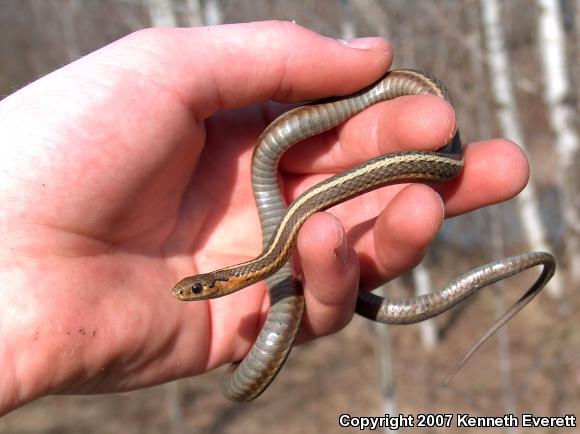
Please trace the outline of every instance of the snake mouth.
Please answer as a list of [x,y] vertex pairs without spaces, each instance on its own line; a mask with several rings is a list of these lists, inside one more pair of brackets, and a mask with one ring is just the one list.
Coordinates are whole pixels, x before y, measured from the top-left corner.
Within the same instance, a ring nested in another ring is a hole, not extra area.
[[173,296],[178,299],[181,300],[187,301],[188,299],[187,295],[187,291],[182,288],[180,288],[176,286],[171,290]]
[[213,298],[216,298],[216,291],[210,288],[205,287],[197,283],[190,283],[185,279],[173,287],[171,291],[173,296],[179,300],[184,301],[192,301],[205,300]]

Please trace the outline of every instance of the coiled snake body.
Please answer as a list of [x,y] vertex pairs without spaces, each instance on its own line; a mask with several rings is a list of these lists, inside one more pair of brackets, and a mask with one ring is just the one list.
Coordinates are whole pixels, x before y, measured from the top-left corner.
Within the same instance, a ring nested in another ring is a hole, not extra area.
[[[200,300],[224,296],[264,279],[269,289],[271,305],[267,318],[254,346],[244,360],[233,365],[223,378],[222,387],[225,396],[232,400],[249,401],[260,395],[274,378],[288,356],[301,324],[304,306],[300,283],[293,278],[288,260],[295,245],[298,231],[306,219],[312,214],[369,191],[389,184],[413,181],[422,182],[445,182],[457,177],[463,166],[463,154],[459,132],[446,144],[435,152],[407,151],[385,154],[328,179],[303,193],[286,208],[278,183],[277,165],[282,153],[299,141],[330,129],[375,103],[405,95],[431,94],[449,100],[448,92],[438,79],[415,70],[395,70],[387,73],[373,85],[348,96],[306,105],[287,112],[271,123],[261,135],[254,150],[252,166],[252,184],[262,226],[264,251],[255,259],[208,273],[184,278],[173,287],[172,292],[180,300]],[[548,253],[534,252],[500,260],[477,268],[461,276],[434,293],[404,300],[389,300],[370,293],[359,292],[356,312],[372,320],[386,323],[405,324],[419,322],[448,310],[483,287],[538,265],[543,265],[542,274],[532,286],[475,344],[454,370],[458,370],[480,345],[520,310],[539,292],[555,272],[555,258]]]

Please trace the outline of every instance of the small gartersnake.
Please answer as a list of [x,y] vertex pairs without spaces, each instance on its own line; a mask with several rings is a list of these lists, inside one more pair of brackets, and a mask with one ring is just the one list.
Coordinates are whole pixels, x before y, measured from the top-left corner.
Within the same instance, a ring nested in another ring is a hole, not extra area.
[[[332,128],[375,103],[406,95],[432,94],[449,101],[448,92],[438,79],[415,70],[396,70],[387,73],[374,84],[352,95],[313,103],[289,111],[272,122],[261,135],[254,150],[252,166],[252,184],[263,231],[263,252],[253,260],[208,273],[184,278],[173,287],[172,292],[179,300],[200,300],[221,297],[265,279],[270,293],[271,307],[264,325],[254,346],[244,360],[232,367],[222,381],[223,392],[230,400],[249,401],[260,395],[274,378],[288,356],[301,323],[304,307],[300,283],[293,278],[288,260],[293,250],[300,227],[310,215],[369,191],[390,184],[413,181],[428,182],[445,182],[457,177],[463,166],[463,153],[459,132],[446,144],[435,152],[407,151],[386,154],[330,178],[304,192],[286,208],[278,183],[277,165],[282,153],[299,141]],[[434,293],[406,300],[390,300],[365,292],[359,293],[356,312],[375,321],[400,324],[415,323],[442,313],[483,287],[538,265],[543,265],[542,273],[532,287],[478,340],[456,368],[460,367],[482,343],[521,309],[539,292],[555,272],[555,258],[548,253],[534,252],[497,261],[468,272]]]

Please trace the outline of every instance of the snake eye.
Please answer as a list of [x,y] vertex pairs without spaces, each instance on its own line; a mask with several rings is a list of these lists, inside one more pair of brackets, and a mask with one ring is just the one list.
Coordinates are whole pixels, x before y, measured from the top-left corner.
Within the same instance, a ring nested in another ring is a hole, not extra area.
[[191,287],[191,289],[192,293],[197,294],[201,293],[203,290],[203,286],[199,283],[194,283]]

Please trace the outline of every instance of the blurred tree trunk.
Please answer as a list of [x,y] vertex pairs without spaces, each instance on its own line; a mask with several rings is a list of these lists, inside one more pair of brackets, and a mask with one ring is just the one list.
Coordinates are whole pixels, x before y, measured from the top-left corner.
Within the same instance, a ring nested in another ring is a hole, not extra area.
[[146,4],[152,27],[177,27],[177,21],[174,9],[173,0],[146,0]]
[[218,25],[223,23],[223,16],[220,4],[218,0],[185,0],[186,18],[187,24],[191,26]]
[[[575,78],[577,83],[580,82],[580,54],[579,56],[580,46],[580,0],[576,0],[571,6],[573,8],[573,12],[574,20],[573,18],[574,26],[575,43],[576,49],[575,55],[576,72],[577,74]],[[580,98],[577,98],[577,107],[580,111]]]
[[356,27],[350,0],[340,0],[340,4],[343,15],[343,19],[341,23],[341,38],[344,40],[348,40],[352,39],[356,37]]
[[218,25],[223,23],[223,17],[222,10],[220,5],[219,0],[205,0],[204,17],[205,24],[210,26],[213,25]]
[[164,386],[166,394],[165,395],[167,410],[171,428],[171,434],[186,434],[185,423],[182,408],[180,389],[181,381],[177,380],[166,384]]
[[[382,401],[382,409],[384,414],[389,414],[393,416],[399,414],[397,403],[397,392],[394,374],[392,345],[389,325],[376,322],[371,322],[375,333],[376,344],[376,357],[378,364],[380,390]],[[400,280],[397,279],[392,282],[386,284],[377,289],[377,294],[386,297],[389,289],[394,290],[399,284]],[[391,432],[390,428],[384,428],[385,433]]]
[[71,62],[81,57],[81,50],[79,46],[78,39],[77,29],[79,10],[82,7],[81,2],[83,0],[66,0],[60,9],[62,21],[62,27],[64,43],[64,47],[68,61]]
[[[376,344],[376,357],[378,364],[378,372],[382,405],[384,413],[393,415],[397,414],[397,399],[396,386],[394,380],[391,339],[389,332],[389,325],[373,321],[372,326],[374,331]],[[341,25],[341,39],[348,40],[357,36],[357,31],[352,9],[351,0],[341,0],[340,5],[343,18]],[[382,296],[386,296],[388,283],[377,288],[377,293]],[[384,432],[388,433],[392,431],[388,428],[384,428]],[[358,1],[354,0],[355,5]]]
[[[423,261],[413,269],[412,273],[413,283],[415,290],[415,296],[419,297],[425,295],[432,293],[432,276],[430,271]],[[421,338],[423,346],[427,351],[432,351],[438,343],[439,339],[438,340],[439,335],[435,320],[432,317],[419,323]]]
[[369,27],[369,32],[378,36],[389,37],[388,31],[389,23],[388,15],[385,7],[380,4],[378,0],[350,0],[352,9],[357,11],[357,14],[365,25],[365,27]]
[[[492,111],[487,97],[488,91],[484,83],[486,84],[484,63],[483,45],[479,27],[480,18],[476,8],[469,8],[467,16],[469,22],[468,26],[471,30],[468,36],[470,68],[470,72],[474,78],[474,82],[482,84],[475,88],[477,102],[476,107],[476,125],[478,137],[491,137],[491,120],[490,115]],[[513,382],[511,356],[509,340],[509,330],[507,325],[497,330],[498,354],[503,398],[505,403],[505,414],[516,414],[518,405]],[[501,258],[506,256],[501,215],[502,203],[485,209],[486,219],[490,222],[491,234],[491,255],[495,258]],[[498,318],[505,310],[505,281],[499,281],[494,286],[495,312]],[[518,432],[517,428],[509,428],[505,431],[512,434]]]
[[[417,9],[416,5],[403,2],[390,3],[389,11],[395,16],[400,17],[400,20],[392,20],[392,25],[397,26],[396,22],[403,24],[397,28],[390,29],[387,22],[382,23],[382,34],[386,35],[396,32],[400,34],[401,43],[396,52],[396,56],[399,60],[397,63],[398,67],[407,68],[417,68],[417,56],[416,45],[413,41],[413,37],[416,31],[416,19]],[[432,274],[424,260],[411,271],[415,296],[419,296],[428,294],[432,292]],[[428,351],[432,351],[438,343],[438,337],[439,335],[436,323],[434,319],[428,319],[418,324],[423,348]]]
[[561,192],[561,210],[564,221],[567,259],[572,283],[577,284],[580,280],[580,251],[579,247],[580,221],[577,205],[577,199],[578,195],[577,186],[579,178],[576,173],[579,143],[578,134],[574,125],[577,114],[571,96],[571,90],[568,74],[568,67],[566,57],[566,46],[561,9],[557,0],[536,0],[539,8],[538,23],[538,41],[544,84],[544,100],[548,109],[549,119],[555,139],[555,148],[558,155],[558,186]]
[[200,0],[186,0],[187,20],[188,25],[193,27],[202,26],[204,25],[203,12],[203,7]]
[[[522,129],[519,120],[518,107],[514,95],[504,35],[500,17],[499,4],[498,0],[481,0],[481,7],[484,35],[487,47],[489,68],[491,76],[492,93],[496,104],[497,115],[503,136],[517,143],[526,151]],[[541,221],[536,194],[532,177],[526,188],[516,197],[520,218],[527,240],[533,249],[539,251],[550,251],[546,238],[545,231]],[[546,287],[548,292],[555,297],[562,297],[563,288],[559,273],[556,273]]]

